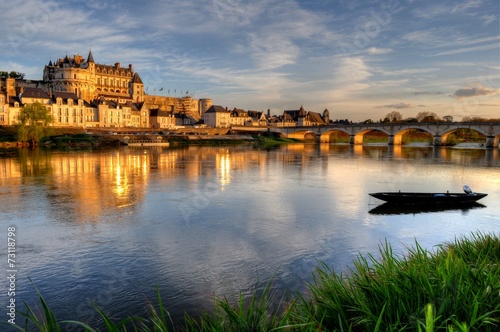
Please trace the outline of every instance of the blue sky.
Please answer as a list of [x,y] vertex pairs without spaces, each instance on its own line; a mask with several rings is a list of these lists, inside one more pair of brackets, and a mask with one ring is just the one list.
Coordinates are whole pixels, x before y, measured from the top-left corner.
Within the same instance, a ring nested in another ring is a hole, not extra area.
[[123,67],[131,63],[142,78],[150,94],[194,94],[194,98],[212,98],[215,104],[252,110],[271,110],[274,115],[303,105],[306,110],[321,112],[328,107],[332,118],[346,118],[357,121],[368,119],[378,120],[391,111],[399,111],[407,118],[426,111],[461,119],[465,116],[475,116],[500,118],[500,5],[498,0],[459,0],[455,1],[415,0],[198,0],[186,1],[24,0],[14,4],[4,1],[0,5],[0,70],[14,70],[26,73],[26,78],[41,79],[44,65],[66,55],[80,54],[86,57],[91,47],[96,62],[111,65],[119,61]]

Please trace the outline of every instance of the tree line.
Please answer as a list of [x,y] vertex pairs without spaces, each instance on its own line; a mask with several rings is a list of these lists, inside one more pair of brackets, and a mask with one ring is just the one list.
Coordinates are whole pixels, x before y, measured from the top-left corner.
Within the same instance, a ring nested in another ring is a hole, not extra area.
[[[381,123],[394,122],[453,122],[454,120],[453,116],[448,115],[441,117],[436,114],[436,113],[428,111],[420,112],[414,117],[404,118],[400,112],[396,111],[392,111],[386,115],[384,119],[380,120]],[[460,122],[500,122],[500,119],[496,119],[490,118],[490,119],[474,116],[464,116]],[[372,120],[366,120],[365,122],[370,121]]]
[[24,79],[25,75],[25,73],[23,73],[15,71],[9,71],[11,72],[4,71],[0,71],[0,78],[4,78],[2,79],[9,78],[20,79]]

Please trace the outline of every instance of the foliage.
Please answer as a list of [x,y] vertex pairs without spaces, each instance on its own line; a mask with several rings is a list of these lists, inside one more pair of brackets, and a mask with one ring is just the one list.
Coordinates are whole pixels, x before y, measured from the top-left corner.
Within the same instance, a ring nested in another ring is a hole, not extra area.
[[[455,240],[455,243],[442,245],[436,253],[429,252],[416,243],[406,259],[400,259],[394,254],[390,245],[386,243],[380,250],[381,258],[377,260],[374,256],[360,257],[354,262],[354,269],[347,275],[337,274],[323,263],[314,274],[314,283],[309,286],[313,297],[309,300],[303,298],[296,311],[300,321],[311,322],[321,325],[322,330],[340,330],[373,331],[378,328],[383,331],[414,331],[423,326],[432,326],[432,330],[463,330],[466,325],[470,330],[497,331],[500,325],[500,302],[498,296],[500,289],[500,238],[488,235],[473,234],[473,241],[465,239]],[[427,320],[431,319],[429,304],[432,305],[432,322]]]
[[385,116],[384,121],[385,122],[398,122],[402,121],[403,117],[403,116],[400,112],[396,111],[392,111]]
[[416,116],[416,119],[420,122],[438,122],[442,121],[439,116],[436,113],[432,112],[427,111],[423,112],[419,112]]
[[11,78],[20,79],[24,79],[25,75],[24,73],[13,71],[9,72],[5,71],[0,71],[0,78]]
[[[500,291],[500,240],[498,236],[475,233],[471,239],[462,238],[439,246],[436,252],[429,252],[416,243],[405,258],[398,257],[387,242],[380,249],[381,258],[359,256],[354,262],[354,267],[346,274],[337,274],[322,262],[314,274],[314,282],[309,285],[309,298],[299,295],[287,303],[283,297],[276,298],[269,281],[260,297],[256,293],[248,300],[242,294],[234,306],[225,298],[221,299],[215,298],[215,309],[213,313],[203,312],[196,318],[186,315],[184,325],[175,325],[163,304],[158,287],[157,292],[158,310],[150,303],[150,314],[147,318],[131,317],[115,322],[100,308],[93,306],[101,316],[105,331],[149,331],[155,332],[178,331],[394,331],[498,331],[500,324],[500,302],[498,298]],[[92,332],[97,331],[94,327],[80,321],[59,321],[38,290],[36,290],[43,310],[35,310],[26,304],[26,312],[20,314],[25,317],[25,327],[9,325],[20,331],[32,331],[33,327],[40,331],[63,331],[63,327],[76,326]]]
[[29,142],[33,146],[37,144],[40,140],[48,134],[49,130],[48,126],[53,120],[49,110],[42,104],[38,102],[25,105],[20,112],[17,127],[19,141]]

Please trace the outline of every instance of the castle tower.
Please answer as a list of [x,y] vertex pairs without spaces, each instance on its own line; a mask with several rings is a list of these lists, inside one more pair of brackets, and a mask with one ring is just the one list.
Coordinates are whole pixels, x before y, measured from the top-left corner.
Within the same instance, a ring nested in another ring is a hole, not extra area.
[[323,119],[326,124],[328,124],[330,121],[330,111],[329,113],[328,109],[325,109],[323,112]]
[[143,102],[144,100],[144,85],[138,73],[134,73],[131,84],[132,92],[132,99],[136,102]]
[[203,99],[199,99],[199,104],[198,108],[200,113],[200,115],[202,118],[204,114],[212,105],[212,99],[204,98]]

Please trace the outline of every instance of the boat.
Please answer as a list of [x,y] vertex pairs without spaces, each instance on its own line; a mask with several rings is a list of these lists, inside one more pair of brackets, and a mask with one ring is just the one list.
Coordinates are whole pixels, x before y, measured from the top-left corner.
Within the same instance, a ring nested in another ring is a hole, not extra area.
[[443,205],[472,204],[488,195],[485,193],[477,193],[472,191],[469,186],[465,185],[463,188],[465,193],[452,193],[448,192],[444,193],[408,192],[387,192],[371,193],[368,195],[392,204],[409,205]]

